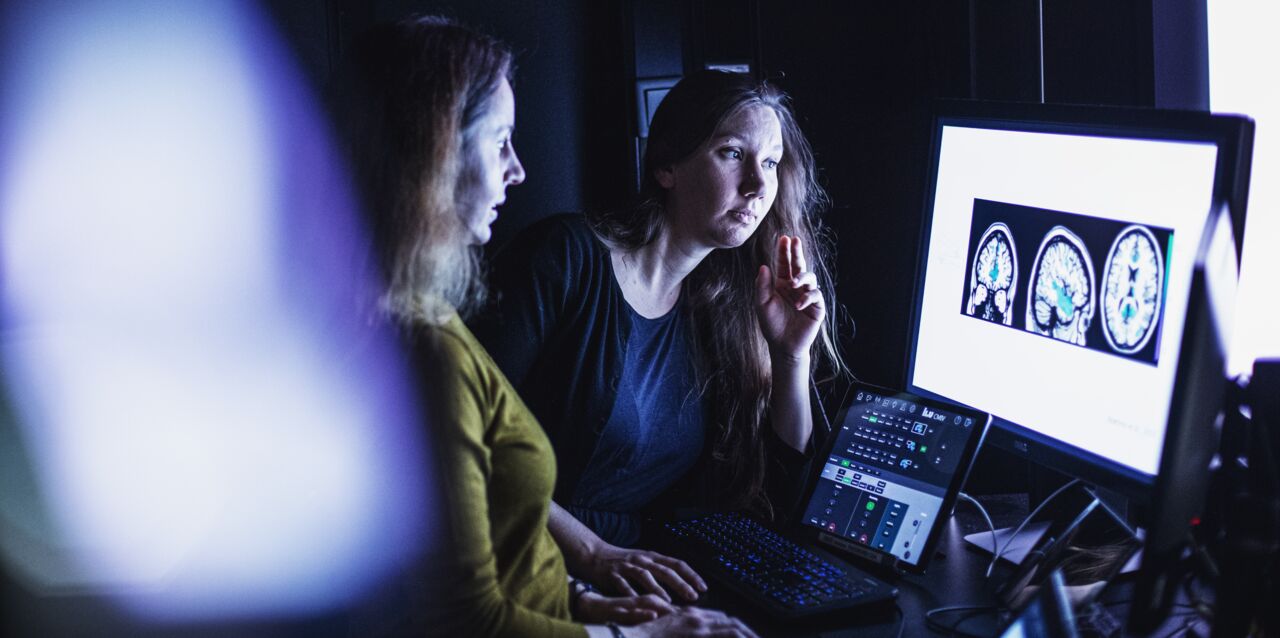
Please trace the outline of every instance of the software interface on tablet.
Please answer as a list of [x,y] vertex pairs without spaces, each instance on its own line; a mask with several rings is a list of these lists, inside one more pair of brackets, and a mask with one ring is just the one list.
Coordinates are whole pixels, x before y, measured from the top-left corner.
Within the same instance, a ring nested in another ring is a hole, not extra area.
[[967,469],[966,448],[971,437],[977,435],[985,425],[977,413],[962,413],[906,394],[884,394],[858,390],[838,430],[821,474],[807,504],[803,524],[875,550],[886,552],[909,564],[917,566],[955,476]]

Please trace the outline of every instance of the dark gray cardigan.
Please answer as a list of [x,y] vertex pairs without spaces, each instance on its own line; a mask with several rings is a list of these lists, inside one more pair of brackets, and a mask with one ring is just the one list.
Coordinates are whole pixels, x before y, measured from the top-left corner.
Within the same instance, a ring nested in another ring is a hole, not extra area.
[[[567,507],[613,408],[631,327],[626,303],[614,277],[609,252],[589,228],[583,215],[561,214],[536,222],[502,250],[492,265],[490,284],[496,301],[470,321],[472,329],[547,432],[555,450],[558,467],[555,499]],[[765,443],[770,464],[766,471],[766,486],[777,513],[790,513],[799,498],[813,454],[801,454],[786,444],[766,425]],[[659,498],[660,508],[683,507],[716,508],[707,495],[717,492],[707,482],[715,478],[699,471],[709,465],[709,448],[692,473],[668,491],[683,497]]]

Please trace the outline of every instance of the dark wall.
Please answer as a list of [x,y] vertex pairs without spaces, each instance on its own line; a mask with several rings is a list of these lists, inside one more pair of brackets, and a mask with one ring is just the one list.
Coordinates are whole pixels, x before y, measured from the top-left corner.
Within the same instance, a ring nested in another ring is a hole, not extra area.
[[1129,2],[1106,0],[987,0],[886,3],[814,2],[798,12],[789,0],[739,1],[738,6],[759,12],[761,69],[789,92],[817,154],[823,182],[834,202],[827,221],[838,237],[838,297],[857,324],[857,336],[845,347],[855,373],[866,380],[893,386],[905,383],[905,357],[917,262],[929,143],[931,101],[936,98],[959,98],[1062,103],[1205,108],[1207,101],[1197,101],[1208,78],[1189,63],[1206,58],[1202,38],[1190,37],[1203,31],[1203,0],[1156,0]]
[[624,123],[630,99],[624,77],[621,3],[584,0],[549,0],[534,2],[511,0],[436,1],[426,0],[327,0],[273,0],[267,5],[294,49],[303,68],[323,96],[335,99],[334,69],[356,37],[374,23],[425,13],[446,15],[507,42],[517,54],[515,146],[528,174],[524,184],[509,190],[508,201],[495,225],[492,246],[498,247],[531,222],[548,214],[616,203],[618,194],[630,192],[626,153],[630,139]]
[[535,3],[512,0],[326,0],[273,0],[268,3],[318,88],[329,90],[332,67],[354,35],[374,22],[422,12],[444,13],[505,40],[517,51],[520,68],[516,87],[517,149],[529,174],[525,185],[513,188],[495,229],[495,248],[536,219],[554,212],[620,205],[634,189],[636,164],[634,79],[677,74],[711,63],[752,63],[791,94],[802,125],[817,153],[822,182],[834,201],[827,219],[837,238],[838,296],[859,328],[845,348],[856,375],[886,385],[902,384],[923,201],[931,100],[938,97],[1031,101],[1051,102],[1149,106],[1199,107],[1208,73],[1203,71],[1204,0],[940,0],[904,3],[817,1],[798,7],[794,0],[550,0]]
[[[967,8],[953,3],[858,3],[854,9],[843,3],[821,3],[803,14],[792,11],[789,2],[761,2],[761,23],[769,25],[769,35],[762,40],[764,71],[792,95],[801,124],[813,145],[826,189],[834,204],[826,220],[837,236],[838,283],[837,297],[857,324],[857,337],[845,345],[851,367],[861,379],[887,385],[898,385],[912,290],[924,174],[923,163],[928,144],[928,100],[934,97],[966,97],[969,89],[967,30]],[[812,37],[821,24],[841,37]]]

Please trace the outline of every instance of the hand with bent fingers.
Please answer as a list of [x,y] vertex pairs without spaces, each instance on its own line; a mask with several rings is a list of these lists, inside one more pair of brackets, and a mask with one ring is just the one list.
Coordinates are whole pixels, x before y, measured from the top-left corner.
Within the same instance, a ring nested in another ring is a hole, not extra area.
[[825,316],[825,301],[814,273],[808,270],[800,237],[780,236],[776,248],[773,268],[762,264],[757,275],[756,309],[762,331],[771,352],[799,359],[807,357],[810,347],[817,336]]
[[624,596],[634,597],[643,594],[652,594],[669,603],[673,600],[668,590],[685,601],[695,601],[707,588],[705,581],[685,562],[656,552],[623,548],[604,543],[592,555],[586,568],[589,573],[580,574],[604,590]]
[[710,636],[730,638],[758,638],[758,635],[738,619],[718,611],[692,607],[684,607],[675,612],[652,621],[624,629],[622,633],[629,638],[644,638],[662,636],[686,637],[699,636]]
[[655,619],[678,610],[667,601],[656,595],[609,597],[596,592],[588,592],[581,595],[577,602],[574,619],[586,624],[595,624],[611,622],[619,624],[631,625]]

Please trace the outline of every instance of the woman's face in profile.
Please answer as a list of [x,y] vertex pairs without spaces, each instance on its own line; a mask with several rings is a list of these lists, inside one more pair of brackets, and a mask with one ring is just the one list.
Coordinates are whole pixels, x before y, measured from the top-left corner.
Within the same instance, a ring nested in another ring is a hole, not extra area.
[[709,140],[691,154],[674,165],[657,171],[657,182],[667,190],[666,206],[670,228],[684,239],[709,248],[729,248],[742,245],[754,232],[771,208],[777,193],[778,181],[777,169],[784,152],[781,124],[776,112],[770,106],[753,104],[741,108],[723,121]]
[[464,148],[463,168],[459,181],[456,198],[459,212],[470,243],[477,245],[487,243],[491,236],[491,225],[498,217],[497,208],[505,202],[507,186],[524,182],[525,173],[512,144],[514,124],[514,97],[509,82],[504,78],[469,133]]

